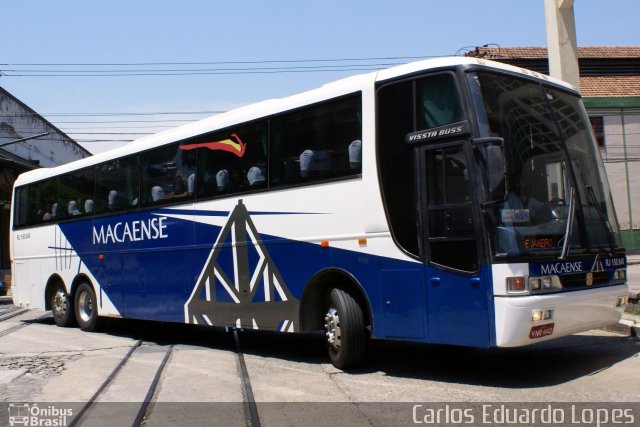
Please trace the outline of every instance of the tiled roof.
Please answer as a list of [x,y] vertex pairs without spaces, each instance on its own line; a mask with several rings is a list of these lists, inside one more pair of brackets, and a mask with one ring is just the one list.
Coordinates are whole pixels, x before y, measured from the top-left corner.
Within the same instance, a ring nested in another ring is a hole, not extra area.
[[583,96],[590,97],[606,97],[629,96],[640,96],[640,76],[582,76],[580,79],[580,89]]
[[640,58],[640,46],[602,46],[598,47],[578,47],[578,54],[579,58]]
[[[479,51],[486,54],[485,58],[498,60],[510,58],[533,59],[543,59],[547,58],[547,47],[490,47],[484,48],[480,47]],[[604,59],[617,58],[640,58],[640,46],[598,46],[596,47],[578,47],[578,54],[579,58],[600,58]]]
[[[635,97],[640,96],[640,46],[598,46],[596,47],[578,47],[581,93],[587,97]],[[545,74],[549,72],[546,47],[481,47],[467,53],[471,56],[478,56],[530,69]]]

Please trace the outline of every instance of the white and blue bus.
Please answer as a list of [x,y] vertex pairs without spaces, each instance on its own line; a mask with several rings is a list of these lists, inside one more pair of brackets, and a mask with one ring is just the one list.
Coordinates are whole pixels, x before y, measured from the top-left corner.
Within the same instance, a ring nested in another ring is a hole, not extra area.
[[563,82],[519,68],[471,58],[444,58],[413,63],[341,80],[295,96],[263,102],[141,139],[114,150],[51,169],[40,169],[22,174],[15,183],[12,218],[13,297],[16,304],[51,311],[58,326],[78,325],[84,330],[95,331],[110,317],[294,332],[324,331],[332,364],[343,369],[361,362],[369,338],[482,347],[523,346],[618,322],[627,298],[626,261],[604,168],[579,93]]

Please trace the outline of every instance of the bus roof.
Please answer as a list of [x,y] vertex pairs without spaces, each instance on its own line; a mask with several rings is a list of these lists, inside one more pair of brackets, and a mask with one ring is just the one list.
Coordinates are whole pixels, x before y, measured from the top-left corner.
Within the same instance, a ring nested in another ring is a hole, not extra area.
[[571,90],[575,90],[569,83],[538,73],[506,64],[482,59],[465,57],[443,57],[409,63],[378,71],[353,76],[325,84],[318,88],[283,98],[266,100],[235,109],[200,120],[138,139],[123,146],[53,168],[41,168],[23,173],[16,180],[15,185],[22,185],[60,174],[87,167],[173,142],[231,126],[235,124],[255,120],[304,106],[362,90],[376,82],[383,81],[427,70],[464,65],[486,67],[542,79]]

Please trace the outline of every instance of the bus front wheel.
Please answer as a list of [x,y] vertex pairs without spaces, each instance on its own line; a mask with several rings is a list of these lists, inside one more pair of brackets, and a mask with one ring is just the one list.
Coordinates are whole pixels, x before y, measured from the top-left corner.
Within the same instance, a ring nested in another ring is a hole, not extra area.
[[99,330],[103,323],[97,312],[97,301],[95,293],[92,287],[86,283],[81,283],[78,287],[75,293],[75,314],[79,327],[84,331],[91,332]]
[[325,333],[329,355],[334,366],[341,369],[350,368],[360,363],[364,359],[368,335],[362,308],[350,294],[341,289],[333,288],[328,295],[328,306],[325,316]]
[[63,285],[58,284],[50,298],[50,305],[54,321],[57,326],[64,327],[69,327],[74,325],[75,321],[71,296],[66,291]]

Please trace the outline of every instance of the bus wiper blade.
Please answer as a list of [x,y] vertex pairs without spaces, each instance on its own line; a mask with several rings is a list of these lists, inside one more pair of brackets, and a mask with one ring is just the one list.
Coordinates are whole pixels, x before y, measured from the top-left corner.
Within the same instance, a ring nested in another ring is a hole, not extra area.
[[504,203],[506,201],[502,199],[500,200],[496,200],[488,201],[480,203],[480,206],[483,212],[486,213],[487,209],[490,209],[500,205]]
[[567,225],[565,231],[564,240],[561,254],[557,259],[562,260],[568,256],[570,243],[570,238],[572,231],[575,213],[575,202],[574,204],[575,196],[575,188],[572,187],[570,192],[569,209],[569,214],[567,220]]
[[611,233],[610,227],[608,226],[608,222],[598,203],[594,190],[592,186],[587,184],[585,187],[598,214],[601,224],[604,229],[609,244],[610,252],[613,253],[615,249],[615,245],[612,238]]

